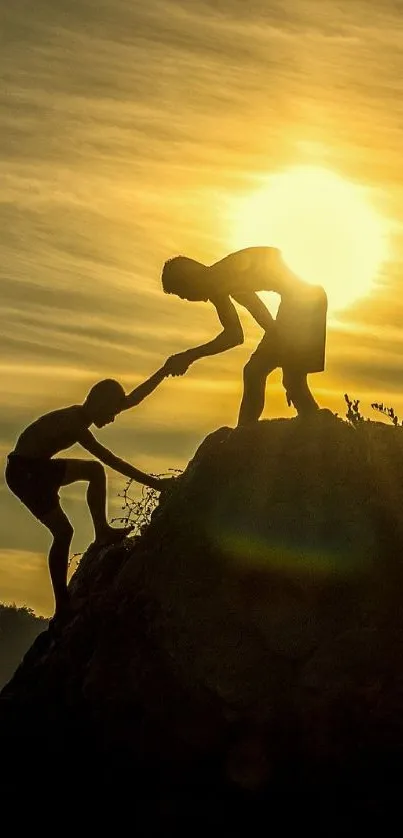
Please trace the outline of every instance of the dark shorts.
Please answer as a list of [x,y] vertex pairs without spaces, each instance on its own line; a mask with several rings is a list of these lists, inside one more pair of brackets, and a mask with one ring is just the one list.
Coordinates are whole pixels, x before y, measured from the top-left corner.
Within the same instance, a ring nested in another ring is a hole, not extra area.
[[13,493],[24,503],[34,516],[40,520],[59,505],[59,489],[63,482],[66,468],[66,461],[62,459],[30,458],[11,453],[8,458],[5,474],[7,484]]
[[304,373],[322,372],[325,367],[326,328],[327,308],[327,296],[321,287],[312,286],[310,293],[299,300],[282,302],[277,312],[275,333],[269,332],[265,334],[252,357],[256,365],[267,371],[276,367],[281,367],[286,370]]

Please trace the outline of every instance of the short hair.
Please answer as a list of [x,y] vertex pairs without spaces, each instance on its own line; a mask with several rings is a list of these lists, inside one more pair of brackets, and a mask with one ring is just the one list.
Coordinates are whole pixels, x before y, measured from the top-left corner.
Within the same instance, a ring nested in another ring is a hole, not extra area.
[[178,285],[188,281],[202,270],[206,268],[204,264],[185,256],[180,255],[171,258],[166,261],[163,267],[161,277],[163,289],[165,293],[177,293]]
[[113,379],[103,379],[95,384],[90,390],[86,399],[86,403],[92,406],[103,406],[107,404],[114,408],[114,407],[119,408],[122,404],[125,398],[125,392],[121,384],[117,381]]
[[171,258],[166,261],[163,267],[161,278],[163,289],[165,293],[174,293],[175,282],[172,283],[172,280],[183,275],[183,266],[182,261],[186,258],[180,255]]

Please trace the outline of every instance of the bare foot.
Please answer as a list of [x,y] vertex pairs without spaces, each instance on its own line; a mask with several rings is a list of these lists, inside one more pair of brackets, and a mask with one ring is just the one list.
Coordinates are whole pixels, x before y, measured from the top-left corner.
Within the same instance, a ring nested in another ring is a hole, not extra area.
[[95,543],[99,545],[102,544],[111,544],[124,539],[133,530],[133,526],[121,527],[116,528],[109,526],[108,528],[98,535],[95,540]]

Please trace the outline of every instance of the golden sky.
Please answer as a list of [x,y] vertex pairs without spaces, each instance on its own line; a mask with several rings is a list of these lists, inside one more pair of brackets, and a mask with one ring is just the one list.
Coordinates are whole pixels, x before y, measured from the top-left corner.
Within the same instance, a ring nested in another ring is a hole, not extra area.
[[[162,293],[159,277],[164,260],[179,253],[210,263],[249,243],[234,235],[234,208],[278,173],[301,167],[324,168],[363,190],[369,203],[390,230],[388,258],[375,275],[371,293],[359,299],[329,324],[326,372],[310,379],[319,402],[344,414],[343,392],[360,399],[369,416],[371,400],[383,400],[403,415],[401,386],[402,320],[401,270],[403,261],[401,151],[403,143],[403,3],[399,0],[247,0],[148,0],[147,4],[121,0],[38,0],[35,4],[14,0],[2,9],[1,40],[0,227],[2,326],[0,449],[3,459],[23,427],[44,411],[83,400],[89,387],[100,378],[113,375],[129,389],[153,372],[171,354],[213,337],[219,329],[212,306],[187,303]],[[159,472],[184,466],[206,434],[222,425],[235,425],[241,390],[242,367],[261,333],[243,313],[246,336],[245,346],[195,364],[184,379],[168,379],[146,402],[97,434],[102,442],[139,467]],[[1,483],[0,600],[28,605],[43,614],[51,613],[53,602],[45,563],[50,536]],[[92,535],[84,503],[84,486],[80,483],[62,495],[76,527],[73,550],[84,549]],[[278,372],[268,384],[266,416],[294,414],[286,407]],[[125,481],[110,474],[110,513],[118,510],[117,492]]]

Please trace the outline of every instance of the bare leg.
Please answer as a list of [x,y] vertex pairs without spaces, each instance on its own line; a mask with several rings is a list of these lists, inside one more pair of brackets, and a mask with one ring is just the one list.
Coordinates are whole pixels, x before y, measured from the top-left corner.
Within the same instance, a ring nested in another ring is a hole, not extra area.
[[286,391],[288,403],[292,403],[297,411],[298,415],[303,416],[311,415],[320,409],[309,388],[307,380],[307,374],[298,370],[283,369],[283,385]]
[[109,527],[106,516],[106,476],[105,471],[101,464],[94,462],[92,464],[92,473],[90,477],[86,497],[94,527],[95,536],[97,539],[101,537]]
[[55,616],[60,616],[68,610],[69,602],[69,597],[67,585],[67,580],[68,562],[70,546],[73,535],[73,528],[68,518],[59,505],[41,519],[42,523],[49,529],[53,536],[53,542],[50,549],[48,559],[49,568],[55,600]]
[[265,399],[266,375],[261,375],[255,378],[244,376],[244,386],[243,395],[240,408],[238,420],[238,426],[244,426],[257,422],[263,412]]
[[106,515],[106,477],[104,467],[97,461],[73,460],[67,460],[65,476],[62,485],[67,485],[77,481],[88,481],[87,498],[87,502],[93,523],[95,536],[95,541],[105,542],[109,542],[120,539],[130,532],[133,527],[125,527],[117,528],[111,527],[108,523]]
[[269,374],[275,369],[276,365],[273,359],[267,359],[261,356],[264,354],[260,351],[261,343],[257,349],[245,366],[243,375],[244,385],[244,389],[240,409],[238,421],[238,426],[243,426],[252,424],[258,421],[264,409],[266,381]]

